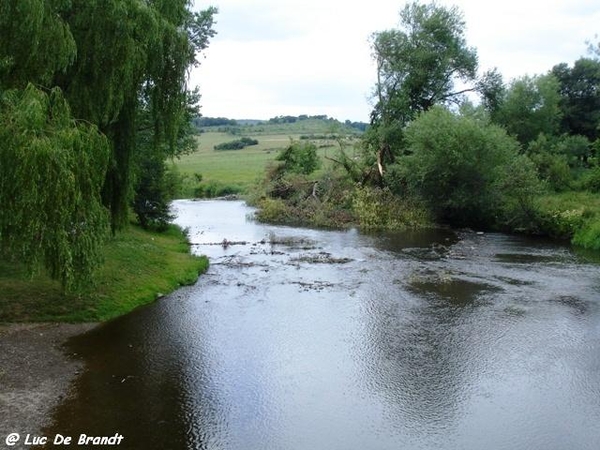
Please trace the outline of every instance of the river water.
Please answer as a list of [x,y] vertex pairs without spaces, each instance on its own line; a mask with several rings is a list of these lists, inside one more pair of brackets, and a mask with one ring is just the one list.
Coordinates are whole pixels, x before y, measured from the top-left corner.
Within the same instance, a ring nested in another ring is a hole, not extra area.
[[353,450],[386,449],[499,450],[597,450],[600,446],[600,266],[558,243],[500,234],[441,231],[379,235],[266,226],[247,219],[252,210],[240,202],[177,201],[177,223],[188,228],[194,251],[211,257],[211,269],[197,282],[75,340],[69,347],[88,365],[76,383],[75,392],[55,411],[55,424],[45,434],[109,436],[119,433],[125,436],[120,448],[146,449]]

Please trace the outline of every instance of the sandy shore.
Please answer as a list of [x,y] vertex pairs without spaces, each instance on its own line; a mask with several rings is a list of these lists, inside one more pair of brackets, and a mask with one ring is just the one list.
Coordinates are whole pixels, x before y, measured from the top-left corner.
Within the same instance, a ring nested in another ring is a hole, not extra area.
[[0,325],[0,448],[4,448],[4,440],[9,433],[38,433],[49,421],[52,410],[69,391],[72,382],[83,367],[82,362],[66,354],[66,350],[62,345],[71,337],[85,332],[93,328],[97,324],[66,324],[18,324]]

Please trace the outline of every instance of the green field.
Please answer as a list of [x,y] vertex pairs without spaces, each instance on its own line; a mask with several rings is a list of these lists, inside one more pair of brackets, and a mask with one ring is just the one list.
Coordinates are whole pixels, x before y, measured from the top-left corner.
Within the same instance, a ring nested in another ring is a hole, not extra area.
[[[180,174],[184,176],[184,186],[182,190],[182,197],[192,197],[193,187],[196,182],[193,174],[201,174],[203,183],[217,183],[221,185],[236,186],[244,193],[263,176],[268,163],[275,159],[279,151],[289,145],[291,139],[299,140],[302,134],[319,134],[322,130],[317,127],[303,129],[287,127],[287,131],[297,131],[293,134],[287,134],[279,129],[285,129],[284,124],[279,126],[243,127],[254,131],[238,135],[215,131],[206,131],[197,137],[198,147],[195,152],[174,161],[174,165]],[[215,145],[238,139],[243,136],[253,137],[260,143],[240,150],[214,150]],[[334,157],[338,151],[339,145],[335,140],[327,139],[319,139],[311,141],[319,147],[318,154],[323,157],[325,166],[327,161],[326,156]],[[266,135],[265,129],[273,132]]]

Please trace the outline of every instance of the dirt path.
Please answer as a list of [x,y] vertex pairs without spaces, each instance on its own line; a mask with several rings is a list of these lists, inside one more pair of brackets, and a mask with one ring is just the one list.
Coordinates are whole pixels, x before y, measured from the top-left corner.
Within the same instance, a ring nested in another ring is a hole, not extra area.
[[62,346],[70,337],[83,333],[93,328],[97,324],[11,324],[0,326],[0,448],[4,448],[4,440],[9,433],[39,433],[43,426],[47,424],[51,411],[68,392],[72,382],[83,366],[82,362],[70,357]]

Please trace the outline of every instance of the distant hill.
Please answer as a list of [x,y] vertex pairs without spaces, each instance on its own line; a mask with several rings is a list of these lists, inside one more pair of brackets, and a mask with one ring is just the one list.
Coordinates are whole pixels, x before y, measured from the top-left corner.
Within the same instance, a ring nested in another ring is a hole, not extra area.
[[221,117],[198,117],[193,120],[194,125],[200,132],[211,131],[227,132],[235,135],[244,134],[309,134],[350,135],[362,134],[369,125],[363,122],[353,122],[349,120],[343,122],[325,115],[301,115],[299,116],[277,116],[268,120],[242,119],[232,119]]

